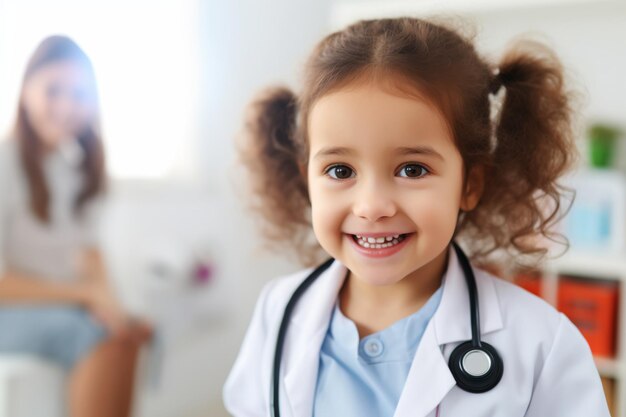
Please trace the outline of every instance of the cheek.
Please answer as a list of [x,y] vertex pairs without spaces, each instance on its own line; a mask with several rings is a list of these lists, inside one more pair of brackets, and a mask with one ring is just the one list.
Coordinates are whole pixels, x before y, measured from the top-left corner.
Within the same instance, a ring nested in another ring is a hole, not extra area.
[[340,242],[342,237],[341,232],[343,222],[346,216],[346,207],[336,198],[335,194],[325,188],[315,181],[309,183],[309,193],[311,201],[311,210],[313,230],[317,239],[324,249],[329,252],[333,252],[332,248],[337,246]]
[[71,123],[73,128],[78,129],[82,129],[89,125],[94,117],[94,113],[89,105],[84,105],[74,104],[71,113]]
[[30,89],[25,92],[23,99],[23,106],[26,113],[29,119],[33,123],[37,123],[45,119],[49,111],[50,105],[48,100],[45,95],[38,91]]
[[425,235],[435,236],[440,235],[444,236],[452,234],[456,226],[460,202],[458,194],[454,189],[447,188],[443,185],[428,192],[422,192],[409,201],[404,203],[405,211],[414,221],[417,225],[420,231]]

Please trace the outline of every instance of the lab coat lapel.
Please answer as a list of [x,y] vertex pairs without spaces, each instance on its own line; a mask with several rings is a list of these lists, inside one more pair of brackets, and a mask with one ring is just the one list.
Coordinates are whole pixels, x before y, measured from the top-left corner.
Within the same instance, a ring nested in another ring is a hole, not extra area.
[[319,353],[326,334],[337,296],[346,276],[346,268],[336,260],[317,280],[302,297],[295,308],[286,340],[283,363],[285,376],[284,381],[287,400],[294,417],[311,417],[319,364]]
[[[468,290],[464,274],[454,250],[450,247],[448,265],[445,277],[442,299],[433,319],[436,337],[439,345],[470,340],[471,339],[470,308]],[[498,297],[493,279],[483,271],[472,268],[475,276],[478,294],[481,336],[503,328],[502,319]]]
[[436,337],[432,320],[425,330],[415,355],[404,387],[395,412],[394,417],[425,417],[438,405],[451,388],[455,385],[455,381],[440,350]]
[[[425,417],[430,415],[456,383],[448,367],[447,361],[443,353],[443,344],[466,341],[471,339],[469,300],[465,278],[454,250],[450,247],[442,297],[438,308],[428,325],[418,347],[396,410],[394,417]],[[481,335],[503,328],[495,286],[491,279],[482,272],[474,269],[479,296]]]

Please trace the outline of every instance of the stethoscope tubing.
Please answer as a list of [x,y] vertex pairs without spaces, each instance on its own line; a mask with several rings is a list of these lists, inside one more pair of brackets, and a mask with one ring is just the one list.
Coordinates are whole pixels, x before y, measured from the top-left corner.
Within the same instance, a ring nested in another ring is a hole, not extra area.
[[[305,292],[322,273],[327,270],[334,261],[334,259],[330,258],[314,270],[296,289],[286,305],[279,329],[276,344],[272,372],[272,379],[270,387],[270,415],[273,417],[280,417],[279,391],[280,375],[280,368],[285,340],[289,322],[292,313],[298,301]],[[472,337],[471,342],[473,348],[481,348],[478,293],[475,277],[468,259],[460,247],[453,240],[452,244],[464,274],[468,289],[470,308],[470,317]],[[436,413],[437,417],[439,416],[439,406],[437,406]]]

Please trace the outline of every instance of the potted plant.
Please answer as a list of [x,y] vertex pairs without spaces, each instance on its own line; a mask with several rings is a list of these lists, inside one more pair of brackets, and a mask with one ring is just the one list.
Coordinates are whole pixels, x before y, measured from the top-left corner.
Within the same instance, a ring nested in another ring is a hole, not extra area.
[[590,126],[588,131],[588,135],[590,142],[590,162],[592,167],[597,168],[608,168],[612,165],[616,147],[615,141],[622,133],[621,129],[609,125],[597,123]]

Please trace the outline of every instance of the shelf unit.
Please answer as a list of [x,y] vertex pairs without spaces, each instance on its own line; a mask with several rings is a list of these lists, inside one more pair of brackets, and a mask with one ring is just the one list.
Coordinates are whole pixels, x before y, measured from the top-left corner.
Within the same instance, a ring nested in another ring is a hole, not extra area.
[[615,417],[626,417],[626,283],[626,254],[621,255],[606,255],[572,251],[564,256],[547,262],[542,271],[542,297],[552,304],[556,305],[559,276],[577,276],[589,279],[609,280],[616,281],[619,289],[617,315],[616,336],[616,358],[595,357],[595,361],[600,375],[614,380]]

